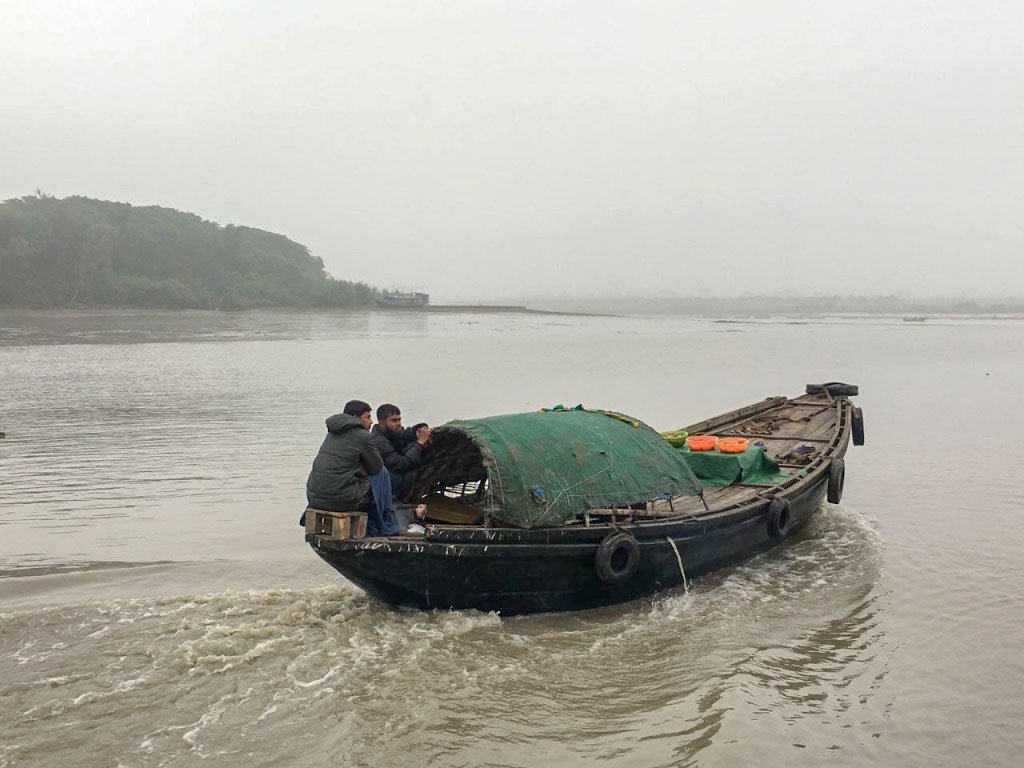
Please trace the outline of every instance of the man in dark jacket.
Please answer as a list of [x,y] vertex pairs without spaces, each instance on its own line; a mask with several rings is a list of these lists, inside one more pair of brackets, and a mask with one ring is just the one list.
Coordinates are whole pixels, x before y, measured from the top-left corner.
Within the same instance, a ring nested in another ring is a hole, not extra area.
[[412,489],[415,470],[423,463],[422,452],[430,438],[431,429],[425,424],[418,424],[408,428],[403,428],[400,408],[387,402],[377,408],[377,422],[371,430],[371,440],[374,447],[378,450],[391,477],[393,493],[398,500],[407,501]]
[[376,475],[385,467],[380,453],[370,440],[371,407],[363,401],[353,400],[346,404],[342,413],[331,416],[325,421],[328,432],[313,463],[306,485],[308,507],[328,511],[355,511],[363,502],[369,489],[368,475]]

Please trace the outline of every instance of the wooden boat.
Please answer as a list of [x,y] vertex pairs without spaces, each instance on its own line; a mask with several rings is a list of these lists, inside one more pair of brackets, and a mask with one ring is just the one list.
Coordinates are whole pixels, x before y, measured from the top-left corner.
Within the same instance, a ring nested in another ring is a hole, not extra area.
[[386,292],[374,300],[378,307],[390,309],[421,309],[429,306],[429,294],[418,292],[407,293],[399,292]]
[[[308,511],[306,540],[320,557],[365,591],[389,603],[424,608],[467,608],[511,614],[582,609],[628,601],[681,585],[686,581],[779,544],[803,526],[826,498],[835,504],[842,496],[845,473],[844,458],[849,442],[863,444],[863,416],[848,398],[858,393],[855,386],[835,383],[808,386],[807,394],[794,398],[772,397],[686,427],[687,433],[742,437],[759,443],[785,476],[758,482],[703,483],[677,470],[662,444],[675,456],[682,454],[646,425],[619,414],[587,411],[573,416],[524,414],[436,427],[426,461],[418,475],[415,496],[429,505],[425,533],[365,539],[354,515]],[[507,434],[518,425],[536,427],[565,432],[565,439],[524,444]],[[563,518],[554,525],[545,515],[566,502],[567,490],[595,488],[572,500],[580,511],[558,509]],[[559,476],[559,460],[552,451],[573,457],[578,476]],[[615,503],[599,503],[610,487],[624,489]],[[620,456],[632,456],[636,465],[613,464]],[[519,500],[516,509],[501,505],[510,498]],[[653,485],[631,487],[637,477]],[[609,438],[607,448],[592,436]],[[675,493],[662,492],[675,482]]]

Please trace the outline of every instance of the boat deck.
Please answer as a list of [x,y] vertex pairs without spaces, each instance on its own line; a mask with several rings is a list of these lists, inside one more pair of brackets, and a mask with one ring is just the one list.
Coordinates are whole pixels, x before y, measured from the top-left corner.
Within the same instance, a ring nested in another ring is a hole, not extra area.
[[[776,397],[685,427],[689,434],[713,434],[719,437],[741,437],[764,443],[766,452],[792,478],[776,485],[736,483],[728,486],[709,486],[704,489],[703,497],[683,496],[649,502],[643,510],[630,510],[630,514],[638,518],[661,518],[688,515],[698,517],[743,504],[762,495],[768,496],[776,487],[797,481],[802,472],[819,465],[825,452],[837,439],[840,414],[836,399],[826,394],[806,395],[792,399]],[[622,515],[623,509],[596,509],[591,512],[596,516]],[[793,453],[800,446],[811,448],[811,452]]]

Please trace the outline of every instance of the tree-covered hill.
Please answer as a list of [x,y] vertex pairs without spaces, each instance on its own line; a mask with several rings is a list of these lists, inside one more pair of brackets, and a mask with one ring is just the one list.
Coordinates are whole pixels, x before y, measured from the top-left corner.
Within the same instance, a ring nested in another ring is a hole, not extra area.
[[326,273],[322,259],[311,255],[306,247],[278,234],[243,226],[221,226],[190,213],[154,206],[141,207],[75,196],[62,199],[38,194],[0,202],[0,305],[63,307],[92,305],[229,309],[262,306],[357,306],[371,303],[376,291],[365,284],[334,279]]

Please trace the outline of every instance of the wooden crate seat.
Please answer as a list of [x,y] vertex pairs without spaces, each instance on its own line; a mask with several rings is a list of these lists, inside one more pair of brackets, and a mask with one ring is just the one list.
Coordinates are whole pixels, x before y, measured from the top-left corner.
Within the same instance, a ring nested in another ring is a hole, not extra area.
[[367,520],[366,513],[356,511],[346,512],[327,511],[307,508],[305,517],[307,533],[334,539],[364,538],[366,536]]

